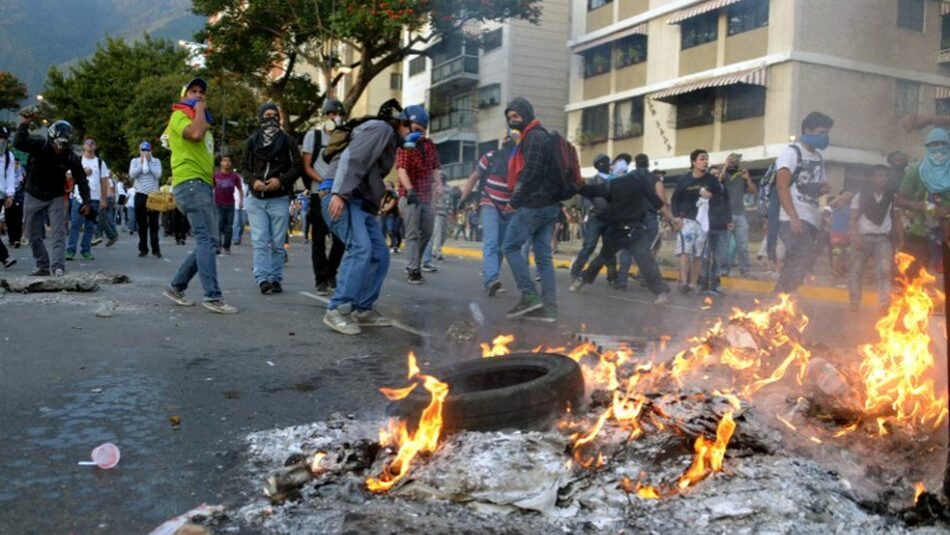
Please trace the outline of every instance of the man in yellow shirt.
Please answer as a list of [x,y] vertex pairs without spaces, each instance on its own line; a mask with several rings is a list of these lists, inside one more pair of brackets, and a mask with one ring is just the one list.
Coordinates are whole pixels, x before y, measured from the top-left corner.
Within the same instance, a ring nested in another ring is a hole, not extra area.
[[163,137],[171,151],[172,189],[178,210],[187,217],[196,241],[195,247],[185,259],[168,287],[162,293],[177,304],[184,306],[193,306],[194,302],[185,297],[184,293],[191,279],[198,273],[204,292],[203,306],[217,313],[232,314],[237,312],[236,308],[225,303],[217,280],[216,257],[218,247],[213,189],[214,145],[211,129],[213,121],[205,101],[207,83],[202,78],[193,78],[183,89],[181,101],[172,106],[172,114]]

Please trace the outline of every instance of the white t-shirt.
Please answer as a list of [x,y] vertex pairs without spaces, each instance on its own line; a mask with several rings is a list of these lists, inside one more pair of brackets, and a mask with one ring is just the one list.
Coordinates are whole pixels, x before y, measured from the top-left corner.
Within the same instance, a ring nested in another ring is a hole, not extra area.
[[[330,140],[330,135],[323,130],[309,130],[305,135],[303,142],[302,152],[307,153],[312,155],[312,164],[314,169],[321,178],[332,178],[336,171],[338,159],[334,159],[330,164],[326,163],[323,157],[323,153],[326,146]],[[318,131],[321,136],[321,148],[315,152],[316,144],[316,134]]]
[[[885,216],[880,225],[875,224],[871,221],[862,213],[858,220],[858,232],[861,234],[890,234],[892,227],[892,220],[891,216],[892,206],[888,208]],[[852,198],[851,205],[851,210],[859,210],[861,205],[861,197],[864,193],[859,193]],[[874,194],[875,200],[879,203],[884,195]]]
[[[796,180],[790,189],[793,205],[800,219],[809,223],[815,227],[820,228],[821,219],[819,205],[819,198],[823,195],[820,191],[823,184],[827,184],[827,177],[822,160],[818,153],[808,151],[801,143],[796,143],[802,155],[801,163],[796,152],[791,146],[786,147],[779,155],[775,164],[777,170],[784,168],[794,175],[796,169],[801,165],[801,169]],[[780,221],[789,221],[790,219],[784,208],[780,208]]]
[[[101,161],[101,167],[102,173],[100,177],[100,161],[99,157],[87,158],[84,155],[81,159],[83,169],[84,168],[92,169],[92,173],[86,177],[89,184],[90,192],[90,199],[97,201],[101,200],[101,185],[100,181],[102,177],[110,177],[110,172],[105,162]],[[81,200],[78,186],[74,186],[72,196],[74,199]]]
[[126,207],[131,207],[134,209],[135,205],[135,201],[136,191],[134,186],[126,188],[127,202]]

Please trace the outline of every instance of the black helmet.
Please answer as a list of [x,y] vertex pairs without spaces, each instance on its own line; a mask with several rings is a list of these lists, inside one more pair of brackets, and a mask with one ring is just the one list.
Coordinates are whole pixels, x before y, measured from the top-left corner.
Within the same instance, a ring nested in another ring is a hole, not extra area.
[[378,112],[378,117],[385,120],[398,120],[403,108],[397,99],[391,98],[381,105]]
[[334,98],[330,98],[325,101],[323,106],[321,112],[324,116],[330,113],[338,113],[343,116],[346,116],[347,114],[346,108],[340,100]]
[[70,123],[64,120],[58,120],[48,127],[48,139],[60,149],[67,149],[70,147],[74,133],[74,129]]

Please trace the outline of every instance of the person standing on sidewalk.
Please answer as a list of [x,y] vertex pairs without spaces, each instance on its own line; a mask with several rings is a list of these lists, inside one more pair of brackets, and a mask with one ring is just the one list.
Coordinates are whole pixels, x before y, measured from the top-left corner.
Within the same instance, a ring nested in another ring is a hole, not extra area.
[[[723,171],[723,183],[728,193],[733,227],[730,233],[735,242],[735,257],[738,263],[740,276],[745,277],[749,275],[751,268],[749,253],[749,224],[744,199],[745,194],[757,195],[758,189],[747,169],[741,169],[741,154],[732,153],[727,158]],[[729,263],[723,267],[727,273],[732,263],[731,257]]]
[[129,174],[133,181],[134,195],[129,195],[129,202],[133,204],[135,225],[138,233],[138,243],[139,257],[148,256],[150,239],[152,254],[157,258],[161,258],[161,254],[159,242],[159,222],[160,212],[147,209],[147,201],[149,193],[158,192],[162,169],[160,160],[152,155],[150,142],[144,141],[140,144],[140,156],[130,161]]
[[[72,176],[82,204],[76,208],[82,216],[89,217],[92,213],[89,185],[81,160],[71,151],[73,128],[68,122],[60,120],[51,124],[45,141],[30,137],[29,126],[34,119],[33,114],[22,115],[14,140],[14,148],[29,155],[29,162],[25,185],[24,213],[25,223],[36,267],[31,274],[35,276],[63,276],[65,272],[65,245],[68,203],[67,172]],[[51,255],[45,245],[45,223],[48,217],[50,223]]]
[[[219,239],[223,246],[223,253],[229,256],[231,246],[235,213],[235,199],[240,198],[239,209],[243,209],[243,180],[233,169],[231,155],[221,155],[220,160],[220,170],[214,174],[214,195],[218,219],[218,231]],[[239,190],[240,196],[235,196],[235,189]]]
[[709,199],[721,194],[721,185],[717,178],[708,173],[708,153],[703,149],[696,149],[690,154],[691,170],[678,180],[670,202],[678,230],[675,253],[679,258],[679,271],[680,293],[687,294],[696,289],[700,274],[702,260],[707,247],[707,233],[699,222],[701,199],[708,205]]
[[[348,113],[340,100],[328,98],[321,111],[327,120],[322,130],[309,130],[304,138],[302,152],[303,156],[304,186],[310,193],[309,219],[312,230],[311,257],[317,295],[329,296],[336,287],[336,277],[345,250],[344,243],[331,232],[323,216],[321,205],[322,200],[331,190],[340,159],[340,153],[336,154],[327,163],[324,150],[329,143],[332,132],[343,125]],[[331,236],[332,243],[328,255],[326,239]]]
[[817,247],[821,224],[819,198],[830,191],[821,151],[829,145],[829,132],[835,122],[828,116],[816,111],[806,116],[801,125],[802,134],[798,141],[784,149],[775,161],[777,191],[781,207],[779,215],[779,235],[786,248],[786,255],[775,290],[778,293],[791,293],[797,290],[813,267],[818,253]]
[[332,232],[346,244],[346,252],[341,263],[338,285],[331,298],[323,321],[329,327],[340,334],[355,335],[362,333],[362,327],[387,327],[393,324],[374,309],[389,267],[389,252],[378,215],[379,208],[386,191],[384,177],[390,172],[395,161],[397,147],[410,133],[413,123],[399,119],[401,108],[396,100],[392,99],[381,106],[377,119],[365,121],[351,131],[348,142],[340,158],[331,193],[322,199],[323,214]]
[[190,280],[198,274],[204,291],[203,306],[216,313],[227,314],[237,313],[237,309],[225,302],[218,283],[216,259],[218,244],[215,234],[217,229],[213,196],[214,144],[211,128],[213,121],[205,100],[208,87],[205,80],[196,76],[184,86],[181,101],[172,106],[172,113],[163,137],[167,142],[171,151],[172,183],[177,212],[185,216],[193,231],[196,245],[184,260],[168,287],[162,293],[177,304],[183,306],[193,306],[194,302],[184,296]]
[[[552,323],[557,321],[557,293],[551,246],[552,233],[562,208],[555,194],[560,185],[553,182],[560,179],[556,170],[553,139],[535,117],[532,104],[524,97],[516,97],[506,106],[505,115],[515,147],[508,159],[508,185],[512,192],[510,204],[516,210],[509,222],[502,249],[522,295],[520,302],[508,313],[508,318],[524,318]],[[541,279],[542,295],[538,294],[526,257],[520,252],[529,241],[534,252],[535,261]]]
[[288,233],[290,217],[289,207],[293,184],[300,177],[303,169],[299,150],[296,143],[281,129],[279,108],[275,103],[267,102],[258,109],[260,125],[247,141],[244,157],[243,172],[250,190],[247,206],[253,250],[253,276],[262,294],[281,293],[285,260],[284,243]]
[[[412,284],[422,284],[425,280],[421,274],[421,264],[422,254],[431,237],[434,223],[433,200],[441,195],[442,187],[437,146],[425,134],[429,121],[428,112],[420,105],[410,105],[403,110],[400,119],[411,124],[412,131],[396,153],[396,166],[399,179],[398,189],[400,214],[404,219],[405,239],[407,243],[408,282]],[[426,271],[435,271],[434,265]]]
[[106,239],[106,247],[110,247],[114,245],[118,239],[118,232],[116,226],[117,186],[117,182],[111,171],[103,183],[104,188],[101,196],[103,200],[101,204],[101,208],[98,215],[97,224],[97,234],[100,236],[104,235]]
[[891,238],[892,230],[897,228],[898,242],[902,241],[900,214],[894,203],[895,192],[890,186],[888,167],[876,164],[870,171],[870,185],[851,199],[850,226],[851,239],[854,251],[851,261],[849,276],[850,309],[856,310],[860,307],[864,269],[868,260],[873,259],[878,289],[878,305],[885,308],[889,305],[892,281],[892,270],[894,263],[894,250]]
[[[69,238],[66,250],[65,260],[74,260],[79,244],[81,257],[86,260],[94,260],[91,250],[92,242],[97,226],[96,219],[87,218],[80,214],[79,209],[82,201],[77,187],[74,186],[70,200],[70,227]],[[107,202],[102,200],[108,189],[109,168],[96,154],[97,145],[95,139],[90,136],[86,136],[83,141],[83,151],[81,162],[89,184],[91,204],[91,210],[97,214]],[[80,230],[82,234],[82,238],[80,243]]]

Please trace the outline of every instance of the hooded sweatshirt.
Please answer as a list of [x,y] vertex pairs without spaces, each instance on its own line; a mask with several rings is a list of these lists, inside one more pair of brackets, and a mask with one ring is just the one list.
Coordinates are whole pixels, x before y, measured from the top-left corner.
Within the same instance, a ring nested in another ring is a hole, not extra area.
[[533,107],[527,99],[516,97],[509,104],[505,110],[506,117],[509,111],[515,111],[523,118],[522,137],[511,156],[509,166],[509,183],[513,191],[511,202],[513,207],[540,208],[552,205],[558,202],[550,193],[551,188],[547,187],[549,179],[554,178],[551,167],[554,161],[554,154],[550,135],[536,122]]
[[341,156],[331,192],[347,200],[360,198],[363,211],[373,214],[377,213],[386,188],[383,180],[393,167],[399,138],[394,129],[387,121],[379,119],[371,119],[357,126],[350,134],[350,141]]
[[74,182],[78,188],[83,204],[88,204],[90,200],[90,191],[87,178],[79,157],[70,150],[66,150],[61,155],[56,153],[51,143],[41,139],[30,137],[28,124],[20,124],[16,132],[14,146],[17,150],[28,153],[30,157],[25,189],[26,193],[42,201],[48,201],[66,195],[66,171],[70,171]]

